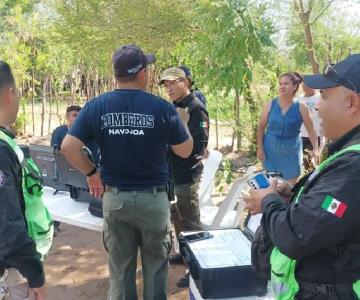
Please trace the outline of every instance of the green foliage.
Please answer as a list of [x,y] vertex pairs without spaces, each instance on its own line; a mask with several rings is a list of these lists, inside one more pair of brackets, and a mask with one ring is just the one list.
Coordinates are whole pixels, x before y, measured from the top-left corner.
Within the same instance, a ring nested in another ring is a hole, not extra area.
[[[151,91],[164,96],[163,92],[156,84],[162,70],[170,66],[186,64],[191,68],[197,85],[206,95],[211,119],[229,126],[229,130],[234,130],[238,139],[242,140],[241,148],[254,152],[255,147],[254,134],[262,105],[277,94],[278,75],[289,70],[307,71],[311,70],[304,39],[304,30],[297,17],[292,0],[202,0],[192,1],[170,0],[0,0],[0,59],[5,60],[12,66],[21,93],[29,103],[34,95],[34,102],[42,102],[44,81],[50,80],[52,101],[60,101],[57,106],[85,101],[97,94],[112,88],[112,76],[111,55],[116,48],[126,43],[136,43],[148,51],[156,53],[157,57]],[[312,5],[310,20],[316,56],[321,66],[328,62],[337,62],[350,52],[355,53],[360,51],[360,22],[355,12],[359,5],[355,1],[303,0],[306,10]],[[25,116],[19,117],[18,123],[27,121]],[[353,18],[350,13],[354,10]]]
[[[314,23],[312,29],[313,29],[314,47],[318,61],[320,66],[324,66],[325,64],[330,62],[335,63],[343,59],[351,53],[358,53],[360,50],[360,36],[358,33],[347,30],[353,25],[347,24],[346,17],[340,15],[335,18],[329,17],[325,17]],[[294,58],[297,68],[303,71],[309,71],[310,68],[306,51],[306,46],[304,43],[304,33],[302,27],[298,24],[295,23],[289,31],[288,43],[294,46],[289,54]],[[329,31],[329,26],[331,26],[331,31]]]
[[194,9],[196,16],[194,23],[196,30],[194,34],[194,43],[189,44],[189,52],[197,59],[195,69],[204,82],[213,90],[223,91],[228,94],[235,89],[240,90],[244,87],[245,81],[252,81],[252,75],[251,68],[253,63],[262,59],[266,47],[273,46],[270,36],[273,31],[270,20],[266,18],[264,14],[266,9],[264,5],[256,6],[250,1],[233,0],[209,1],[198,1]]
[[216,174],[215,181],[215,185],[220,193],[224,192],[225,187],[230,185],[233,182],[234,178],[234,174],[233,172],[231,163],[229,159],[225,158],[223,158],[221,167],[220,168]]
[[18,116],[14,124],[11,125],[12,129],[16,136],[17,135],[24,135],[26,126],[29,122],[29,119],[25,112],[25,110],[28,100],[24,97],[23,96],[20,100],[20,106]]
[[54,25],[54,39],[66,44],[69,48],[76,52],[77,59],[89,67],[95,66],[105,72],[109,72],[112,52],[118,47],[124,44],[133,43],[140,45],[147,51],[164,52],[171,50],[186,32],[187,28],[183,12],[188,6],[182,1],[135,0],[74,0],[62,1],[55,0],[51,2],[56,10],[56,21]]

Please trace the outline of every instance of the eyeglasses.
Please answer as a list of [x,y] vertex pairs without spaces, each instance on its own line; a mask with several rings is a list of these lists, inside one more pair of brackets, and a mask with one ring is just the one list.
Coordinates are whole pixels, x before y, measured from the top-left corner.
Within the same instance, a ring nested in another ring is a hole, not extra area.
[[357,89],[354,83],[347,79],[334,68],[334,64],[326,64],[323,70],[323,74],[325,75],[332,76],[335,74],[336,77],[346,82],[352,86],[354,92],[358,94],[359,93],[360,93]]
[[184,78],[179,78],[173,81],[167,81],[167,83],[163,82],[162,85],[163,87],[168,88],[184,80]]

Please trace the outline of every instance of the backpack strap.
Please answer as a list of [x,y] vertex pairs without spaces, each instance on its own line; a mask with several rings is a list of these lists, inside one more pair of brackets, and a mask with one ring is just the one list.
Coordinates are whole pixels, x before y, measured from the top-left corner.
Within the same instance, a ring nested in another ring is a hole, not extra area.
[[7,143],[9,146],[15,153],[21,166],[23,167],[26,163],[23,151],[21,149],[11,137],[10,137],[1,130],[0,131],[0,139]]
[[322,162],[310,175],[304,184],[304,191],[306,191],[309,189],[310,185],[312,185],[316,179],[318,179],[320,174],[334,161],[339,157],[347,153],[353,152],[358,153],[360,153],[360,144],[357,144],[350,146],[339,151],[335,153]]

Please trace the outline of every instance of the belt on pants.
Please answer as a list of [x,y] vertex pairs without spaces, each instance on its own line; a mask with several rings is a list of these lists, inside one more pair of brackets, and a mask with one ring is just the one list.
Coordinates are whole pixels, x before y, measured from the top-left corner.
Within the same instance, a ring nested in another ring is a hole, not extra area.
[[105,191],[109,191],[124,192],[129,192],[148,193],[153,193],[166,192],[166,185],[158,186],[154,186],[150,188],[144,189],[140,189],[138,190],[136,189],[122,188],[111,186],[106,185],[105,187]]

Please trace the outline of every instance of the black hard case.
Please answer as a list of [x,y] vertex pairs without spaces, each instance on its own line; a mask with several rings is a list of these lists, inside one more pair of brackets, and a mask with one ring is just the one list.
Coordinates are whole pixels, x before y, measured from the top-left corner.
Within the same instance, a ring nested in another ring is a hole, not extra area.
[[[191,242],[186,241],[186,238],[180,236],[179,240],[180,252],[188,268],[197,288],[204,299],[230,298],[234,297],[259,296],[266,295],[268,282],[265,280],[257,278],[250,265],[214,268],[202,268],[195,254],[191,249]],[[244,235],[250,242],[253,236],[253,231],[246,227],[251,217],[248,216],[245,221],[244,230],[237,229],[241,235]],[[234,230],[232,229],[218,229],[221,230]],[[210,233],[215,231],[213,229]]]

